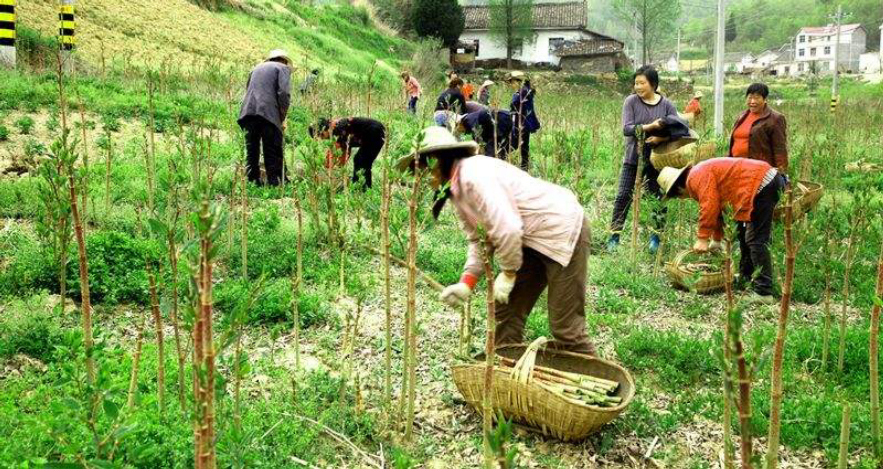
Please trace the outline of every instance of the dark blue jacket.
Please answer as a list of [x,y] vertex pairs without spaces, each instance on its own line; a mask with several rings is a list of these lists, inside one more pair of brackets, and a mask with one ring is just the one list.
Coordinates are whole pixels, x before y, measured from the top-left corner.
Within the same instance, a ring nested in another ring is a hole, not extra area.
[[513,115],[518,120],[514,123],[517,129],[520,125],[525,132],[534,133],[540,129],[540,123],[536,115],[534,107],[534,101],[535,91],[531,88],[524,86],[517,92],[513,94],[512,100],[510,105],[510,109]]
[[499,110],[494,110],[490,111],[486,109],[467,114],[463,118],[463,123],[466,132],[470,134],[480,136],[483,142],[493,142],[495,131],[494,125],[495,121],[492,112],[496,114],[496,135],[498,140],[508,137],[512,129],[512,120],[510,112]]

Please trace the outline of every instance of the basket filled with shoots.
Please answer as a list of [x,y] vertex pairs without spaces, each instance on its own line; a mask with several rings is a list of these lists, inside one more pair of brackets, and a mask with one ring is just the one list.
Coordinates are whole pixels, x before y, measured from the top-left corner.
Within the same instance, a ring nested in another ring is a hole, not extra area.
[[672,261],[666,263],[665,268],[674,286],[686,290],[702,294],[718,292],[725,288],[725,277],[721,264],[723,259],[721,255],[712,253],[706,254],[700,254],[690,249],[678,253]]
[[[541,337],[528,346],[520,345],[497,347],[493,370],[494,382],[491,398],[494,412],[500,411],[508,418],[534,431],[566,441],[583,439],[617,417],[630,404],[635,392],[634,383],[628,371],[616,364],[596,357],[545,348],[546,339]],[[482,353],[472,361],[453,366],[454,381],[467,402],[480,412],[484,390],[485,358]]]
[[[824,187],[820,184],[808,181],[796,181],[793,185],[793,205],[792,210],[794,221],[803,216],[818,204],[824,192]],[[782,196],[774,211],[774,218],[778,220],[783,220],[785,212],[785,204],[786,202]]]

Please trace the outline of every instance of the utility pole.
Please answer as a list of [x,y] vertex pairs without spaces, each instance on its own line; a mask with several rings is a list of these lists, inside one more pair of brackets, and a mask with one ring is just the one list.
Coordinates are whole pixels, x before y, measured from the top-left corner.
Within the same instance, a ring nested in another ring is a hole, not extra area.
[[638,26],[638,22],[637,13],[635,14],[634,35],[634,57],[635,69],[639,68],[642,64],[640,60],[640,55],[638,47],[639,31]]
[[63,69],[65,73],[72,73],[74,67],[73,60],[71,56],[76,44],[75,31],[75,19],[74,6],[75,0],[60,0],[59,5],[59,43]]
[[723,135],[724,130],[723,125],[724,103],[724,57],[725,35],[725,0],[718,0],[717,36],[715,47],[715,57],[714,102],[714,134],[718,137]]
[[11,68],[15,68],[16,62],[16,51],[15,47],[16,35],[16,25],[15,0],[0,0],[0,66],[7,66]]
[[835,112],[838,104],[839,104],[839,66],[840,44],[841,31],[842,13],[842,5],[838,5],[837,13],[835,18],[836,24],[836,41],[834,45],[833,73],[831,102],[831,112]]
[[676,73],[680,73],[680,63],[681,41],[681,30],[682,29],[678,28],[677,35],[676,61],[676,65],[675,69]]

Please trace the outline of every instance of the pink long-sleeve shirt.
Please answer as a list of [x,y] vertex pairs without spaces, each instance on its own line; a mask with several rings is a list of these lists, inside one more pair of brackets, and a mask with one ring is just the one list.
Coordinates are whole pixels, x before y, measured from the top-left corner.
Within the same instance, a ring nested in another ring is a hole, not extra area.
[[484,156],[473,156],[459,161],[454,167],[451,184],[452,201],[470,244],[464,273],[480,278],[484,272],[484,261],[480,244],[483,240],[479,233],[479,225],[488,234],[495,249],[495,257],[503,271],[517,271],[522,264],[524,246],[533,249],[566,267],[570,262],[583,225],[584,211],[574,194],[567,189],[533,177],[520,169],[501,160]]
[[411,76],[405,85],[406,93],[410,98],[416,97],[420,97],[422,93],[422,89],[418,81],[412,76]]

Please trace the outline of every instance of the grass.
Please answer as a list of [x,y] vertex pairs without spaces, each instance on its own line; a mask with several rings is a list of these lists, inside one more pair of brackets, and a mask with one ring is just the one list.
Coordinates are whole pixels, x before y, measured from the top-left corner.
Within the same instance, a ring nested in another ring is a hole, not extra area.
[[[232,351],[225,349],[220,361],[219,450],[224,466],[291,466],[290,454],[321,467],[356,466],[359,460],[315,427],[287,416],[292,413],[318,420],[374,454],[382,450],[403,467],[435,461],[450,468],[477,465],[480,443],[476,416],[460,402],[449,373],[457,343],[458,311],[442,306],[418,281],[420,435],[408,446],[388,435],[388,412],[381,411],[383,336],[382,264],[369,248],[378,246],[379,187],[357,196],[310,179],[309,161],[324,151],[306,138],[306,126],[320,115],[366,114],[367,79],[341,75],[327,78],[316,102],[297,102],[292,110],[286,150],[300,186],[283,190],[249,187],[248,279],[242,279],[241,215],[235,214],[231,244],[225,227],[219,240],[215,290],[219,329],[223,331],[250,288],[263,278],[264,288],[248,315],[243,341],[248,355],[242,433],[232,430]],[[615,256],[602,252],[622,149],[620,118],[621,96],[573,82],[563,92],[539,82],[538,112],[545,128],[534,140],[534,174],[573,189],[587,210],[593,233],[587,325],[603,354],[624,364],[635,376],[639,393],[626,413],[582,445],[567,445],[523,435],[514,439],[526,462],[544,467],[574,467],[585,450],[623,464],[630,444],[645,447],[654,436],[667,436],[656,456],[672,467],[704,467],[708,459],[690,452],[679,432],[720,424],[720,365],[712,352],[719,348],[722,298],[674,291],[643,248],[648,232],[641,230],[637,265],[631,264],[628,242]],[[839,250],[831,259],[823,258],[820,230],[828,225],[840,250],[862,193],[881,189],[877,175],[844,173],[843,163],[874,154],[870,142],[880,139],[881,115],[868,103],[847,99],[840,114],[831,118],[819,100],[785,102],[781,107],[791,127],[792,171],[824,182],[831,192],[804,225],[797,225],[800,239],[794,309],[786,349],[782,440],[797,463],[827,460],[836,452],[841,402],[853,405],[853,447],[857,457],[870,462],[867,345],[874,266],[881,233],[874,225],[865,227],[854,265],[844,373],[837,371],[835,359],[820,370],[820,314],[817,305],[827,272],[833,273],[834,301],[839,302],[844,264]],[[81,363],[75,315],[60,317],[47,305],[58,288],[51,257],[34,230],[35,221],[43,215],[37,176],[0,179],[0,360],[18,373],[2,375],[0,437],[0,466],[43,460],[56,462],[95,457],[89,432],[78,413],[77,370]],[[149,113],[144,75],[115,68],[103,76],[80,77],[70,86],[95,123],[89,139],[113,138],[113,173],[105,174],[104,154],[90,155],[87,242],[100,336],[100,362],[111,408],[124,401],[137,328],[146,301],[145,256],[165,261],[165,245],[137,229],[147,201],[143,135]],[[172,180],[190,189],[192,155],[200,136],[213,131],[214,201],[227,215],[235,165],[242,157],[239,133],[233,123],[239,92],[245,75],[232,69],[206,66],[192,74],[172,68],[159,82],[156,98],[158,213],[165,215],[171,203],[168,186]],[[247,31],[266,24],[261,41],[283,32],[362,73],[398,41],[363,32],[361,12],[354,9],[327,10],[287,4],[287,10],[305,22],[260,21],[235,10],[213,16],[213,21],[237,22]],[[162,421],[157,415],[153,331],[147,330],[136,409],[125,417],[129,433],[121,440],[114,462],[131,467],[188,467],[192,445],[189,419],[169,397],[171,413]],[[449,207],[437,222],[429,221],[422,202],[417,265],[444,284],[457,281],[466,255],[466,242]],[[52,75],[0,71],[0,109],[33,117],[58,112]],[[426,121],[404,115],[398,87],[377,83],[372,89],[371,115],[386,123],[391,132],[388,151],[374,167],[378,182],[381,165],[410,151],[412,138]],[[360,300],[365,311],[353,361],[362,387],[347,382],[340,402],[343,324]],[[692,243],[696,206],[673,204],[665,234],[663,260]],[[749,312],[745,333],[751,357],[772,347],[775,311],[758,309]],[[401,369],[404,280],[400,269],[393,270],[393,364],[396,387]],[[304,284],[297,298],[290,291],[290,277],[295,272],[297,228],[291,194],[297,189],[304,211]],[[292,362],[291,301],[299,302],[303,354],[321,363],[316,373],[294,372]],[[404,258],[407,231],[406,188],[395,186],[392,212],[393,254]],[[762,436],[767,426],[769,364],[759,367],[754,392],[753,430]],[[544,295],[527,322],[526,339],[550,335]],[[474,295],[474,350],[480,349],[484,321],[482,287]],[[166,344],[167,392],[173,397],[177,365],[172,340]],[[30,137],[47,148],[59,130],[47,120]],[[781,272],[782,232],[778,225],[773,234],[776,269]],[[187,282],[190,245],[185,245],[179,272],[182,292]],[[329,200],[345,226],[335,234],[329,227]],[[22,142],[17,124],[6,119],[12,137],[0,149]],[[741,105],[741,95],[728,95],[728,123]],[[359,25],[349,44],[339,30],[340,22]],[[94,22],[106,6],[98,3],[83,15]],[[74,263],[68,271],[69,291],[78,292]],[[799,96],[800,88],[778,86],[783,96]],[[834,358],[840,333],[835,327],[831,341]],[[169,268],[162,268],[162,288],[168,288]],[[102,413],[102,429],[112,428],[112,419]],[[37,360],[47,368],[25,363],[22,354]],[[171,174],[168,163],[180,162],[179,172]],[[165,314],[168,293],[160,289]],[[650,226],[645,209],[641,227]]]

